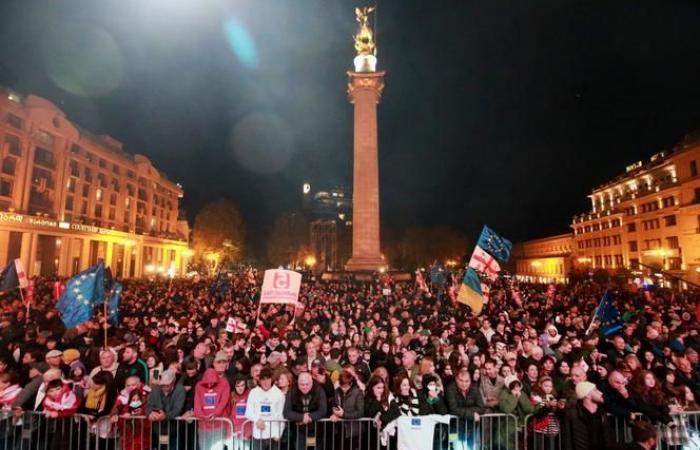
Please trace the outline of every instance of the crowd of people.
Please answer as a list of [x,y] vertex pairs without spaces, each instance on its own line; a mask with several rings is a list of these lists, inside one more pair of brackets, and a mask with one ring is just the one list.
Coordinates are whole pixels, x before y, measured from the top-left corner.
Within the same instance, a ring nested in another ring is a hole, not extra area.
[[[36,279],[34,301],[28,310],[15,292],[5,293],[0,302],[0,404],[14,427],[29,411],[58,419],[81,414],[116,428],[123,449],[176,448],[207,450],[216,447],[230,419],[234,435],[225,437],[231,450],[240,442],[255,449],[306,448],[314,437],[316,447],[358,449],[397,445],[395,427],[402,417],[456,416],[460,442],[475,445],[474,428],[489,425],[487,448],[513,448],[523,434],[484,419],[502,412],[518,419],[517,426],[526,428],[531,441],[576,450],[612,448],[623,443],[618,430],[640,419],[633,429],[636,448],[656,448],[657,440],[669,448],[682,448],[697,439],[697,430],[674,413],[700,410],[695,400],[700,396],[698,295],[689,292],[617,290],[613,298],[625,324],[615,335],[603,335],[598,324],[588,328],[605,287],[590,283],[567,286],[532,285],[500,277],[491,288],[488,301],[479,317],[449,297],[446,288],[426,291],[411,281],[397,282],[386,276],[365,280],[324,280],[305,273],[298,305],[259,305],[259,281],[243,274],[228,274],[226,287],[213,289],[214,280],[124,280],[118,327],[111,326],[98,307],[92,320],[66,330],[56,309],[51,280]],[[173,428],[179,418],[199,420],[183,423],[196,429],[197,438],[175,443]],[[434,448],[449,448],[438,426],[431,440]],[[319,433],[317,423],[332,424],[343,432]],[[65,445],[66,439],[57,432],[56,446]]]

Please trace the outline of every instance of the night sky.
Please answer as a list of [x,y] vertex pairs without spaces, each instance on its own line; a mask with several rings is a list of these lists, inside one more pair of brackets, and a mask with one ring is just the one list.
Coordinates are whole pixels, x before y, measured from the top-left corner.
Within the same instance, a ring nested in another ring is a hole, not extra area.
[[[387,71],[385,92],[379,110],[382,227],[394,231],[416,226],[449,225],[473,240],[484,222],[515,241],[566,232],[573,214],[589,210],[587,196],[593,187],[624,171],[625,165],[671,147],[700,124],[700,3],[692,0],[465,0],[455,1],[379,0],[377,21],[379,68]],[[260,246],[277,214],[300,207],[302,181],[309,180],[314,189],[351,184],[352,108],[346,97],[346,72],[352,65],[355,0],[2,0],[0,8],[0,83],[23,92],[48,97],[67,112],[68,117],[86,129],[111,135],[124,142],[126,150],[147,155],[156,166],[185,188],[184,206],[191,220],[204,203],[225,196],[238,204],[248,224],[253,247]]]

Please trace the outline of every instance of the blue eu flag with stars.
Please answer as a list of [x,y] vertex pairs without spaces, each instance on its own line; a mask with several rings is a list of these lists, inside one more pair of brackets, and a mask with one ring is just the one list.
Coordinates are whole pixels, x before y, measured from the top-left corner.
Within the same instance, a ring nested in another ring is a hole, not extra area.
[[605,292],[605,293],[597,310],[596,315],[601,322],[600,332],[605,336],[609,336],[617,332],[623,328],[623,323],[619,312],[612,302],[612,296],[609,290]]
[[480,247],[495,258],[505,263],[510,259],[512,247],[512,242],[498,235],[486,225],[484,225],[477,244]]
[[122,293],[123,285],[119,282],[116,281],[113,283],[110,301],[108,307],[108,317],[113,326],[118,326],[119,320],[119,304]]
[[97,265],[89,268],[71,278],[66,284],[66,286],[58,301],[57,308],[60,311],[62,319],[66,328],[71,328],[87,321],[92,317],[93,309],[94,304],[104,302],[105,290],[104,282],[105,272],[104,265],[100,263]]

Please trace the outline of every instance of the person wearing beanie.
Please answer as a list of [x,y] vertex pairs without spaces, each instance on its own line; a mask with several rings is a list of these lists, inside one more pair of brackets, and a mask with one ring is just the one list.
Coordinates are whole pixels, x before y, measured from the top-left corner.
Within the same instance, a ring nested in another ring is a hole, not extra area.
[[574,406],[566,410],[562,424],[562,448],[574,450],[582,450],[603,449],[615,443],[611,433],[611,428],[608,423],[607,416],[602,409],[603,395],[594,384],[587,381],[583,381],[576,384],[575,390],[577,401]]
[[[498,404],[499,411],[507,414],[511,414],[517,417],[518,421],[523,420],[528,414],[532,414],[535,409],[528,397],[523,391],[523,385],[516,375],[511,375],[505,378],[504,387],[499,393]],[[497,431],[502,444],[507,448],[514,448],[516,436],[515,433],[515,427],[509,427],[503,426]]]

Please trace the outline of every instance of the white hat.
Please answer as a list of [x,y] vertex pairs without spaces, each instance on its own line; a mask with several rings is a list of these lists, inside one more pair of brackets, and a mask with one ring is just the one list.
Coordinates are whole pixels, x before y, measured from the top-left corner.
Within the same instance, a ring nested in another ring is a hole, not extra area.
[[582,399],[586,397],[595,389],[596,389],[596,385],[590,382],[584,381],[577,384],[575,388],[575,392],[578,399]]
[[505,384],[508,389],[510,389],[512,383],[517,382],[522,385],[521,381],[520,381],[516,375],[510,375],[505,378]]

